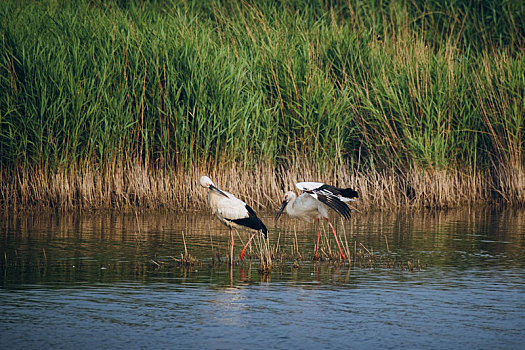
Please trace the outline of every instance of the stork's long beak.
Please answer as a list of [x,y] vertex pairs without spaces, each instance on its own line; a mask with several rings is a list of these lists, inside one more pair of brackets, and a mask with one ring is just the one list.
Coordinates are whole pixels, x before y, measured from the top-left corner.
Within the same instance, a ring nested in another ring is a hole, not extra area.
[[285,208],[288,203],[288,201],[286,200],[284,200],[281,205],[280,209],[279,209],[277,214],[275,218],[275,221],[277,221],[281,215]]
[[211,190],[227,198],[229,197],[223,192],[213,185],[210,185],[209,188]]

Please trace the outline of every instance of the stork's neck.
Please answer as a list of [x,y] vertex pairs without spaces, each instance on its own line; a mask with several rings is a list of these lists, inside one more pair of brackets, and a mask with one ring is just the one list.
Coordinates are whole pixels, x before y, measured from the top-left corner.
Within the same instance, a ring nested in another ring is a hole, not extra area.
[[288,203],[286,207],[286,211],[289,215],[293,216],[296,210],[295,206],[297,197],[295,196],[297,195],[292,195],[291,198]]
[[218,207],[218,203],[220,199],[224,198],[223,196],[216,192],[210,189],[208,191],[208,202],[213,212],[215,212],[216,211]]

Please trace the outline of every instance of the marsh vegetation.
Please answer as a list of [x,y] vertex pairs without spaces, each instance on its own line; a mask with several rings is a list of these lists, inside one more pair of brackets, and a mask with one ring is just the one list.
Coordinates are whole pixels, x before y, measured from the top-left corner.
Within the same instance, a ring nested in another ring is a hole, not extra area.
[[274,208],[284,191],[300,180],[317,180],[354,188],[361,194],[361,208],[406,207],[448,207],[480,201],[525,204],[524,136],[525,48],[525,4],[521,1],[360,1],[304,2],[242,1],[152,2],[54,1],[22,2],[10,0],[0,2],[0,31],[2,50],[0,57],[0,199],[3,207],[50,206],[54,208],[197,208],[205,203],[195,180],[207,173],[216,183],[257,207]]

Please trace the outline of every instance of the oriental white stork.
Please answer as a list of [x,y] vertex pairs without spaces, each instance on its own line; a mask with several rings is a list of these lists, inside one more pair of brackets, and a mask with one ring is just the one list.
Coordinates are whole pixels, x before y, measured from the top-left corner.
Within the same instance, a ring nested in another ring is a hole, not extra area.
[[233,265],[233,252],[234,242],[232,228],[240,228],[247,229],[254,232],[242,250],[240,260],[242,261],[247,247],[257,232],[261,232],[267,239],[267,229],[263,222],[259,219],[253,209],[244,202],[228,192],[220,190],[214,185],[210,178],[203,175],[200,179],[200,185],[208,189],[208,203],[214,215],[230,229],[230,239],[231,243],[230,258],[230,265]]
[[344,202],[353,201],[358,197],[358,193],[354,190],[350,188],[339,188],[319,182],[301,182],[296,184],[296,187],[303,192],[298,198],[293,191],[286,192],[281,206],[275,218],[276,222],[286,207],[287,215],[310,222],[313,218],[317,218],[317,241],[315,251],[315,257],[317,260],[317,252],[319,244],[320,232],[320,218],[325,218],[331,228],[340,252],[342,259],[347,260],[341,249],[337,235],[335,230],[328,218],[328,208],[331,208],[346,219],[349,219],[351,210]]

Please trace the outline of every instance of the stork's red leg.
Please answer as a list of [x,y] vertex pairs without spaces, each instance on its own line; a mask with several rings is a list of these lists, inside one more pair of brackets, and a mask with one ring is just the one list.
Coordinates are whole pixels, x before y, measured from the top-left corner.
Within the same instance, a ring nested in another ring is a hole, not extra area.
[[317,237],[317,241],[315,251],[315,260],[317,260],[318,254],[318,250],[320,235],[320,220],[321,219],[317,218],[318,228]]
[[242,263],[245,253],[245,251],[247,247],[250,243],[251,241],[254,237],[256,233],[254,233],[250,238],[244,247],[241,253],[240,258],[240,262]]
[[231,242],[230,255],[230,264],[232,267],[233,263],[233,256],[234,240],[232,230],[230,227],[230,238]]
[[338,240],[336,232],[334,228],[328,219],[327,217],[326,220],[331,228],[337,244],[340,251],[341,256],[344,262],[345,259],[346,261],[346,258],[344,254],[343,253]]

